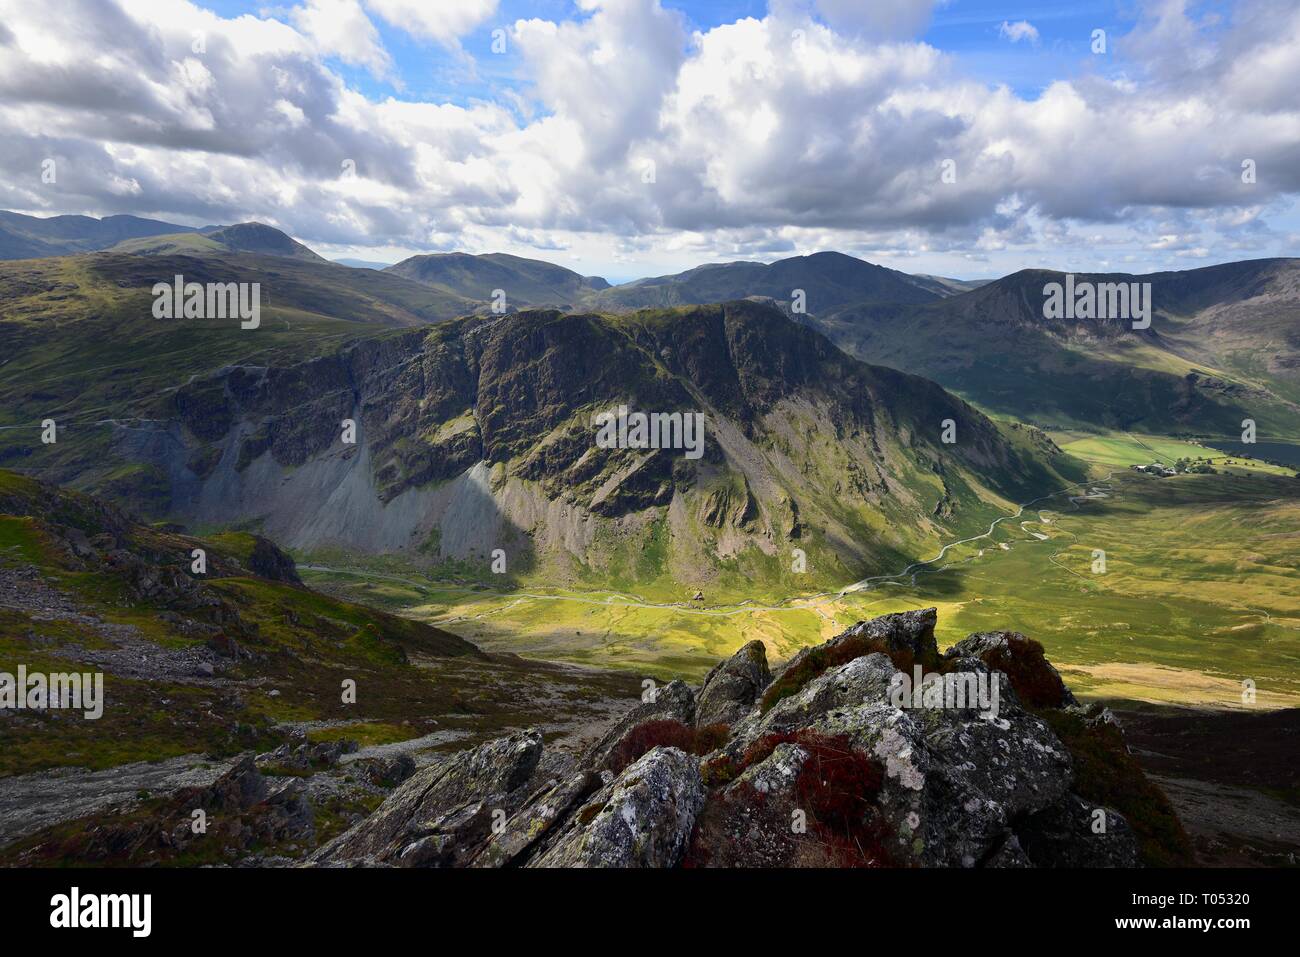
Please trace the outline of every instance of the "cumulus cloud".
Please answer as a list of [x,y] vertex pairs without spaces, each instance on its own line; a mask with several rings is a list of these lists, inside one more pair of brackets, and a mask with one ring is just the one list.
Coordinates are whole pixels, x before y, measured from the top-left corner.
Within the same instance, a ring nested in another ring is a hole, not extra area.
[[[1300,8],[1257,0],[1224,25],[1192,20],[1179,2],[1155,5],[1116,47],[1126,53],[1114,70],[1058,79],[1032,98],[967,78],[947,55],[893,25],[848,23],[850,4],[775,2],[768,14],[692,33],[682,17],[654,0],[581,0],[576,20],[523,19],[508,25],[522,85],[492,100],[453,103],[367,97],[329,67],[330,57],[383,74],[394,69],[368,13],[424,39],[449,44],[495,15],[496,2],[455,3],[433,16],[434,5],[388,0],[305,0],[284,14],[223,18],[183,0],[173,0],[162,18],[153,0],[68,0],[69,15],[57,18],[22,0],[0,0],[0,206],[34,211],[150,214],[202,223],[258,218],[322,244],[482,251],[506,242],[546,249],[590,249],[593,235],[620,257],[648,249],[707,258],[839,247],[898,257],[943,249],[979,258],[1007,249],[1089,242],[1068,228],[1074,222],[1129,229],[1151,254],[1190,255],[1229,234],[1234,242],[1264,242],[1268,219],[1300,192]],[[899,4],[922,27],[933,3]],[[41,182],[41,163],[57,160],[57,184]],[[1258,172],[1255,183],[1243,182],[1242,162],[1250,159]],[[1002,27],[1032,40],[1024,22]]]
[[391,73],[392,62],[379,37],[378,32],[357,0],[310,0],[291,11],[291,19],[295,26],[315,43],[316,51],[325,56],[337,56],[346,63],[365,66],[376,76],[385,77]]
[[367,0],[367,5],[385,21],[415,37],[436,41],[445,45],[452,45],[460,38],[496,14],[498,0]]
[[1017,43],[1023,40],[1033,43],[1037,43],[1039,39],[1039,32],[1036,27],[1027,21],[1022,20],[1013,23],[1003,20],[999,28],[999,36],[1008,39],[1013,43]]

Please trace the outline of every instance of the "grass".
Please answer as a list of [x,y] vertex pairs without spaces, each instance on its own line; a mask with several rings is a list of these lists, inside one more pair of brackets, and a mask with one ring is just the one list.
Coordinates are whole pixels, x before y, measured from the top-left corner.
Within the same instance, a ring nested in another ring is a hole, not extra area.
[[[755,580],[748,593],[708,591],[705,603],[690,603],[689,595],[535,587],[496,591],[434,583],[418,587],[383,581],[357,591],[358,580],[336,575],[321,584],[345,593],[379,597],[389,606],[449,628],[488,649],[635,670],[660,678],[683,676],[699,680],[716,661],[755,637],[763,640],[773,661],[831,637],[862,618],[935,604],[939,609],[938,639],[944,647],[978,630],[1016,630],[1040,642],[1076,694],[1241,708],[1243,680],[1256,683],[1255,708],[1300,705],[1300,580],[1293,565],[1300,534],[1300,482],[1253,462],[1221,469],[1219,474],[1158,479],[1129,471],[1123,462],[1141,458],[1139,440],[1163,455],[1186,448],[1179,440],[1079,435],[1100,474],[1119,469],[1101,496],[1072,504],[1064,495],[1000,526],[990,538],[951,550],[941,565],[923,568],[915,579],[879,583],[865,591],[789,600],[770,584]],[[1106,573],[1093,575],[1094,549],[1106,552]]]
[[[159,655],[208,641],[182,632],[187,616],[202,621],[204,612],[192,610],[164,618],[170,599],[144,600],[131,590],[128,576],[103,563],[86,570],[66,556],[54,523],[74,525],[94,537],[113,521],[120,542],[139,556],[180,554],[193,540],[127,522],[80,495],[43,486],[0,470],[0,491],[8,510],[37,512],[51,522],[23,515],[0,515],[0,566],[34,565],[41,581],[70,597],[83,619],[63,620],[15,608],[0,609],[0,671],[15,673],[21,664],[33,672],[104,672],[104,715],[96,721],[59,710],[15,712],[4,719],[4,747],[0,748],[0,777],[57,767],[105,768],[196,753],[224,756],[247,750],[269,750],[284,739],[288,724],[342,724],[342,730],[312,732],[320,736],[352,737],[366,744],[385,744],[438,732],[473,741],[518,724],[552,722],[558,704],[576,707],[617,696],[635,700],[636,681],[619,676],[564,673],[523,661],[489,661],[453,634],[364,605],[277,581],[251,577],[211,578],[203,584],[208,597],[224,601],[220,636],[234,634],[246,655],[217,662],[224,683],[209,685],[168,678],[136,679],[120,660],[91,661],[91,652],[113,651],[118,643],[98,621],[132,628],[133,640],[151,642]],[[238,556],[252,544],[248,536],[233,534],[202,541],[211,555]],[[343,700],[344,681],[356,682],[356,701]]]
[[[161,682],[145,682],[114,675],[104,676],[104,714],[97,720],[86,720],[79,712],[23,711],[5,718],[5,745],[0,751],[0,777],[59,767],[82,767],[99,770],[137,761],[154,761],[196,752],[226,755],[271,746],[275,740],[268,728],[249,718],[233,697],[199,687]],[[24,639],[7,636],[12,623],[0,623],[0,670],[13,672],[20,661],[31,672],[95,672],[99,668],[74,657],[37,652]]]
[[36,564],[43,560],[45,552],[35,520],[28,517],[0,516],[0,558]]
[[320,729],[309,732],[308,739],[312,744],[348,740],[356,741],[360,747],[384,745],[404,741],[411,737],[410,730],[398,724],[364,721],[335,727]]
[[1064,451],[1101,466],[1118,466],[1145,465],[1158,461],[1171,466],[1180,458],[1204,458],[1217,469],[1226,469],[1243,474],[1249,472],[1290,476],[1296,471],[1253,459],[1244,459],[1239,455],[1232,455],[1193,441],[1159,436],[1125,433],[1096,433],[1067,430],[1050,434]]
[[1169,801],[1160,788],[1146,778],[1137,761],[1129,752],[1122,735],[1114,726],[1104,723],[1086,724],[1078,714],[1048,709],[1038,712],[1071,752],[1075,773],[1074,792],[1087,801],[1120,811],[1133,829],[1143,864],[1154,867],[1186,867],[1194,863],[1191,843]]

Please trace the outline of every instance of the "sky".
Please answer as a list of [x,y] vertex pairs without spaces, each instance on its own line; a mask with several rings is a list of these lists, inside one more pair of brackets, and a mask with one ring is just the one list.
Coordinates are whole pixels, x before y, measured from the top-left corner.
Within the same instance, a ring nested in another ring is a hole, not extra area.
[[0,207],[37,215],[131,213],[194,226],[255,220],[279,227],[327,257],[389,262],[427,252],[506,252],[550,261],[616,282],[717,261],[776,259],[834,249],[908,272],[986,279],[1030,267],[1138,273],[1297,253],[1300,237],[1300,5],[1291,0],[1139,0],[1018,3],[969,0],[304,0],[274,5],[218,0],[0,0]]

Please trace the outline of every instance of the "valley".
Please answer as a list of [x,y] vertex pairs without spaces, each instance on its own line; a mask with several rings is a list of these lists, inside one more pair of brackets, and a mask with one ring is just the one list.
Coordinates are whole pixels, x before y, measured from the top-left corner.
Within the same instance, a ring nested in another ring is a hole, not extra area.
[[[421,256],[384,272],[334,266],[274,229],[254,224],[183,233],[150,223],[126,224],[141,233],[101,252],[0,264],[7,360],[0,368],[0,462],[108,497],[144,516],[214,535],[232,528],[263,533],[291,549],[313,585],[456,631],[488,650],[665,676],[703,673],[719,656],[758,636],[779,659],[878,612],[939,605],[943,641],[983,628],[1014,627],[1043,641],[1084,693],[1184,703],[1219,703],[1252,676],[1262,705],[1295,703],[1295,447],[1272,437],[1297,434],[1285,364],[1271,369],[1226,348],[1219,312],[1235,308],[1258,321],[1247,340],[1287,334],[1277,302],[1294,288],[1293,261],[1262,261],[1156,277],[1158,339],[1131,339],[1108,329],[1028,328],[1040,272],[979,284],[910,276],[837,254],[719,265],[616,287],[549,264],[507,256]],[[647,408],[706,409],[712,447],[699,463],[587,446],[588,417],[627,398]],[[147,289],[159,274],[200,279],[255,278],[269,291],[265,327],[255,332],[149,317]],[[1250,395],[1258,399],[1264,436],[1256,451],[1211,428],[1199,443],[1163,432],[1115,429],[1118,410],[1169,410],[1226,428]],[[1198,354],[1274,390],[1177,390]],[[801,326],[764,302],[661,306],[755,293],[778,301],[783,287],[806,287],[816,314]],[[538,310],[492,316],[484,299],[500,283],[518,305],[575,302],[617,311],[603,317]],[[1128,398],[1070,378],[1102,367],[1059,360],[1071,352],[1125,363]],[[975,401],[974,407],[917,378],[851,361],[807,327],[819,328],[848,350],[929,373]],[[1215,473],[1154,480],[1128,466],[1211,459]],[[1001,367],[1000,336],[1026,360],[992,392],[969,375]],[[339,447],[336,422],[351,414],[361,423],[358,447]],[[959,422],[963,440],[951,447],[935,440],[945,415]],[[56,417],[61,441],[38,445],[35,422]],[[493,548],[510,556],[508,575],[489,570]],[[1107,573],[1092,574],[1093,549],[1106,551]],[[962,353],[975,365],[942,365]]]
[[[1241,789],[1196,766],[1204,742],[1257,718],[1268,747],[1283,747],[1300,706],[1300,495],[1290,358],[1270,366],[1227,346],[1220,311],[1261,320],[1248,337],[1256,351],[1275,349],[1291,328],[1276,301],[1294,282],[1293,260],[1163,280],[1175,312],[1156,311],[1156,338],[1135,340],[1112,328],[1039,328],[1032,295],[1041,274],[977,283],[903,274],[838,254],[717,265],[622,286],[516,256],[421,255],[387,270],[347,269],[259,223],[176,233],[157,223],[111,224],[81,249],[0,264],[0,665],[105,671],[109,706],[101,723],[3,711],[7,747],[0,765],[0,862],[118,859],[116,849],[82,841],[83,826],[133,834],[185,793],[220,802],[230,780],[272,780],[275,839],[241,837],[235,850],[202,841],[179,860],[290,863],[364,821],[404,776],[533,725],[562,768],[640,699],[646,683],[699,682],[755,640],[777,669],[881,616],[937,609],[936,647],[950,650],[974,633],[1017,631],[1036,641],[1086,707],[1106,705],[1132,722],[1207,862],[1250,856],[1278,864],[1295,849],[1274,833],[1294,819],[1295,785],[1284,772]],[[178,274],[194,282],[257,281],[265,298],[261,328],[151,316],[150,286]],[[600,414],[622,406],[704,422],[704,444],[681,449],[593,441]],[[196,544],[213,556],[210,581],[179,571]],[[1232,441],[1246,409],[1259,411],[1259,444]],[[1234,806],[1230,835],[1199,809],[1210,799]],[[802,315],[781,295],[802,288],[823,311]],[[498,313],[489,298],[507,286],[509,307]],[[356,680],[360,698],[340,700],[339,687]],[[1179,474],[1140,472],[1158,462]]]
[[[1129,465],[1208,453],[1195,445],[1152,436],[1054,436],[1063,448],[1091,459],[1096,479],[1083,490],[1057,494],[981,538],[949,549],[939,562],[826,594],[767,588],[709,591],[696,602],[688,589],[556,589],[534,581],[504,592],[491,587],[490,579],[470,585],[435,580],[396,565],[314,568],[308,556],[300,568],[312,583],[448,628],[491,650],[632,669],[657,676],[702,675],[728,649],[759,636],[779,658],[838,633],[855,621],[890,612],[933,606],[941,608],[940,645],[977,631],[1011,627],[1039,639],[1077,690],[1086,696],[1212,707],[1242,707],[1241,680],[1254,680],[1259,707],[1293,707],[1300,703],[1300,584],[1291,565],[1300,537],[1300,498],[1293,473],[1256,461],[1217,457],[1218,474],[1160,479],[1132,472]],[[1106,572],[1093,573],[1093,548],[1106,551]]]

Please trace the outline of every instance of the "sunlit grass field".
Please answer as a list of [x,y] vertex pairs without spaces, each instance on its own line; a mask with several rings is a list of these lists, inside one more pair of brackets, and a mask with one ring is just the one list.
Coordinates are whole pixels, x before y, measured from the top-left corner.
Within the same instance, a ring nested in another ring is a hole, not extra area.
[[[1217,454],[1219,474],[1160,478],[1133,472],[1126,465],[1209,454],[1189,443],[1152,437],[1057,435],[1057,441],[1093,463],[1099,480],[1086,491],[1062,495],[998,526],[990,537],[950,550],[943,561],[902,579],[874,583],[858,591],[817,595],[773,594],[759,582],[746,597],[706,594],[703,601],[648,599],[626,593],[556,589],[525,583],[510,591],[426,581],[411,572],[384,578],[307,571],[310,580],[445,627],[489,650],[626,669],[661,678],[701,678],[714,663],[750,639],[763,639],[773,660],[787,657],[801,646],[824,640],[858,620],[906,608],[938,606],[941,647],[981,630],[1017,630],[1039,640],[1076,691],[1091,696],[1231,707],[1300,705],[1300,482],[1290,472]],[[1253,681],[1254,701],[1242,692]]]
[[1127,433],[1098,434],[1074,431],[1051,432],[1053,438],[1064,451],[1097,465],[1112,466],[1146,465],[1156,461],[1171,465],[1180,458],[1203,458],[1211,461],[1215,468],[1239,469],[1283,475],[1294,475],[1296,470],[1282,468],[1262,461],[1246,460],[1200,444],[1165,437]]

